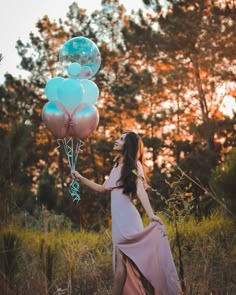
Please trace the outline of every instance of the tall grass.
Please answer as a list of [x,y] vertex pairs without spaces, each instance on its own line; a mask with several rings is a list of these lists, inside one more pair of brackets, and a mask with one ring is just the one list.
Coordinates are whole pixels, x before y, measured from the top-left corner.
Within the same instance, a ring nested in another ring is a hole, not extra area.
[[[89,232],[85,230],[79,231],[37,231],[11,225],[0,232],[0,264],[1,278],[0,282],[2,286],[3,294],[11,294],[25,295],[32,294],[36,295],[40,294],[79,294],[83,295],[98,294],[109,294],[112,283],[112,246],[110,229],[103,228],[99,233]],[[185,277],[186,294],[236,294],[235,282],[236,272],[236,267],[235,225],[232,219],[223,215],[220,211],[215,211],[211,216],[199,222],[190,217],[187,221],[179,221],[178,226],[182,251],[183,264]],[[178,272],[179,270],[178,255],[174,225],[163,217],[168,235]],[[6,240],[11,241],[6,244]]]

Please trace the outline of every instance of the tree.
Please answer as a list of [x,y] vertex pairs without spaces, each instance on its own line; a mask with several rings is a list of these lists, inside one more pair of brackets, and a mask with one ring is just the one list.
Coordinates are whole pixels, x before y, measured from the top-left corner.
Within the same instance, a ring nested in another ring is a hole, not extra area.
[[[235,142],[233,124],[235,120],[224,116],[219,110],[219,104],[223,97],[217,97],[215,88],[227,81],[233,81],[232,67],[224,65],[235,62],[232,41],[235,37],[234,16],[234,7],[223,8],[205,1],[170,1],[169,10],[164,14],[158,1],[152,1],[153,9],[147,12],[141,11],[127,15],[123,6],[116,0],[103,0],[101,11],[95,11],[90,16],[75,3],[70,6],[66,20],[52,21],[46,16],[36,23],[38,32],[30,34],[30,41],[25,44],[19,40],[17,44],[18,52],[21,58],[21,68],[29,72],[29,77],[23,81],[7,74],[5,83],[0,89],[2,104],[1,115],[5,118],[0,127],[0,132],[7,135],[19,121],[31,127],[31,147],[28,152],[27,170],[32,174],[32,190],[37,191],[42,170],[47,166],[49,172],[55,176],[55,184],[59,189],[58,198],[63,198],[62,206],[75,221],[79,218],[81,225],[87,224],[87,220],[97,220],[94,212],[99,211],[103,217],[109,209],[109,198],[94,200],[95,194],[82,188],[82,192],[88,197],[76,206],[68,198],[67,185],[71,179],[67,161],[62,151],[58,152],[56,140],[45,127],[41,118],[41,111],[46,102],[44,89],[47,79],[56,75],[65,75],[58,67],[59,46],[72,37],[83,35],[94,41],[98,46],[102,55],[102,67],[93,79],[101,90],[98,105],[100,116],[99,127],[90,138],[85,140],[83,151],[79,156],[77,168],[86,176],[95,181],[102,183],[112,167],[112,141],[124,129],[133,129],[143,136],[148,156],[149,171],[152,187],[158,187],[163,193],[167,193],[164,178],[174,178],[173,167],[177,163],[192,175],[199,176],[204,184],[208,184],[212,169]],[[194,187],[196,196],[200,195],[199,191]],[[86,217],[91,212],[92,218]]]
[[13,212],[20,210],[28,210],[32,212],[34,203],[33,194],[31,190],[32,186],[32,175],[28,165],[31,156],[25,151],[30,148],[31,142],[31,128],[23,123],[19,123],[14,126],[10,132],[3,134],[3,131],[1,135],[2,140],[0,146],[1,159],[0,160],[0,171],[1,177],[0,182],[1,222],[7,222]]
[[236,215],[236,199],[235,197],[236,185],[235,181],[236,177],[236,148],[233,148],[226,157],[224,161],[220,164],[222,165],[217,166],[213,173],[211,178],[210,183],[218,198],[222,199],[223,201],[231,212]]
[[41,174],[39,178],[39,183],[36,197],[39,203],[39,204],[43,204],[48,210],[56,210],[57,208],[58,193],[55,187],[55,178],[53,175],[49,173],[48,168],[49,167],[45,167]]

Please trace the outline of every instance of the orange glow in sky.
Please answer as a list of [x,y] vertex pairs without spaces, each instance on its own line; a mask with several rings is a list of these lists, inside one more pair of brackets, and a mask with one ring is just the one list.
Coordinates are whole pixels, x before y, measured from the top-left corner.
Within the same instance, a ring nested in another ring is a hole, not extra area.
[[228,95],[227,94],[224,98],[222,103],[219,109],[223,114],[230,117],[231,119],[234,115],[235,112],[236,114],[236,101],[234,97]]

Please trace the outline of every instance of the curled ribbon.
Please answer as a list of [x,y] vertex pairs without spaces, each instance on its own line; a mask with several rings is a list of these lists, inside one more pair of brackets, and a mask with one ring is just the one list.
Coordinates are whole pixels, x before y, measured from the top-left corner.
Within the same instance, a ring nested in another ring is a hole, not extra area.
[[80,186],[78,182],[76,180],[72,180],[72,181],[69,186],[69,189],[68,189],[73,199],[73,201],[75,201],[79,202],[81,198],[80,199],[79,190]]
[[[71,171],[74,170],[75,170],[76,163],[78,158],[78,154],[82,151],[82,148],[84,144],[82,140],[77,141],[75,147],[74,146],[73,138],[72,137],[68,139],[58,139],[57,141],[58,145],[57,148],[59,149],[63,145],[65,152],[67,156],[68,161]],[[79,190],[80,186],[78,182],[76,180],[72,180],[70,184],[68,189],[70,194],[73,199],[73,201],[75,201],[79,202],[81,198],[80,199]]]

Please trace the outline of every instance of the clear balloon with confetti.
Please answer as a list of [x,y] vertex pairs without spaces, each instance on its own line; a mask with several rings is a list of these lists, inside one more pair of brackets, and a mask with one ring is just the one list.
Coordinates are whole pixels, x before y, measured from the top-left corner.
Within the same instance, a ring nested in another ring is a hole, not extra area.
[[82,79],[89,79],[95,75],[100,67],[101,63],[101,57],[100,52],[95,43],[89,39],[85,37],[79,36],[81,37],[76,37],[71,39],[64,43],[60,50],[59,56],[59,60],[62,66],[67,72],[70,76],[72,71],[76,71],[76,77]]

